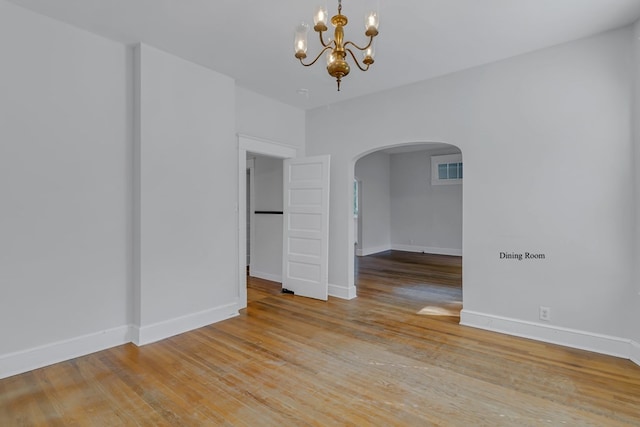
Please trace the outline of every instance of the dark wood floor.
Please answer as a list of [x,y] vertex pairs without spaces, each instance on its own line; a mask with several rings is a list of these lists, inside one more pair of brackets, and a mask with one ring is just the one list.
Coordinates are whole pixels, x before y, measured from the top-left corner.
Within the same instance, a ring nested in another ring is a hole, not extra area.
[[462,263],[459,257],[393,251],[389,251],[371,256],[356,258],[356,276],[357,290],[359,297],[387,303],[405,311],[409,314],[420,314],[436,316],[445,316],[441,320],[459,323],[462,306]]
[[280,293],[280,284],[250,279],[248,308],[238,317],[140,348],[125,345],[0,381],[0,426],[28,425],[59,426],[165,425],[262,426],[632,426],[640,426],[640,368],[629,361],[459,326],[461,262],[459,258],[392,252],[358,259],[358,298],[348,301],[331,298],[328,303]]

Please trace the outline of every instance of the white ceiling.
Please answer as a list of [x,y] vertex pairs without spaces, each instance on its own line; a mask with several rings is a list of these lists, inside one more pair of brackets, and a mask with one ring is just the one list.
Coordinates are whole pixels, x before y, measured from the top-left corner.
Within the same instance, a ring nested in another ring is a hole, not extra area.
[[[310,68],[302,67],[293,56],[293,28],[301,21],[310,22],[316,0],[54,0],[8,0],[13,3],[126,44],[142,42],[233,77],[238,85],[291,105],[308,109],[430,78],[591,35],[632,23],[640,17],[640,0],[379,0],[380,29],[376,49],[376,61],[368,72],[362,73],[353,66],[351,74],[343,79],[341,92],[337,92],[335,81],[327,75],[323,59]],[[345,29],[345,39],[361,44],[365,41],[363,21],[365,0],[343,0],[343,13],[351,20]],[[317,35],[311,30],[309,41],[309,56],[320,50]],[[330,15],[337,11],[337,0],[327,2]],[[308,90],[308,96],[298,94],[299,88]]]

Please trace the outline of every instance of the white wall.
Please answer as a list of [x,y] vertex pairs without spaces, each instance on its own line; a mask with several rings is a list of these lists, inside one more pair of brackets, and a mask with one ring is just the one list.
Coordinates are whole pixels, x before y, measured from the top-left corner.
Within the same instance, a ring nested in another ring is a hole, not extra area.
[[[354,160],[362,154],[389,145],[407,142],[446,142],[458,146],[464,155],[465,179],[463,190],[463,320],[468,324],[621,355],[629,355],[627,319],[632,306],[628,297],[632,281],[633,217],[632,167],[626,160],[631,156],[630,112],[631,98],[631,30],[626,28],[413,85],[311,111],[307,115],[307,154],[332,154],[331,193],[330,284],[353,292],[353,223],[350,214]],[[526,251],[545,254],[546,259],[522,262],[499,259],[499,251]],[[537,318],[540,305],[552,308],[552,322],[544,323]],[[325,123],[333,123],[332,138],[326,138]]]
[[131,313],[130,297],[132,285],[131,203],[132,147],[131,122],[132,99],[129,91],[132,81],[130,71],[132,53],[124,46],[62,24],[0,0],[0,50],[2,57],[0,80],[0,338],[0,378],[80,354],[128,341],[127,334]]
[[462,185],[431,185],[431,156],[458,153],[455,148],[392,154],[391,157],[391,244],[393,249],[449,255],[462,255]]
[[630,335],[632,340],[633,360],[640,365],[640,21],[637,21],[634,26],[633,45],[634,53],[633,57],[634,61],[634,81],[635,85],[633,110],[634,140],[635,155],[634,160],[635,182],[635,253],[634,257],[635,271],[635,289],[632,290],[630,300],[634,302],[630,319]]
[[[3,56],[0,80],[0,195],[2,202],[0,237],[0,378],[133,340],[142,344],[235,314],[238,300],[237,241],[237,142],[234,132],[256,135],[304,149],[304,112],[236,87],[231,79],[145,46],[142,59],[129,48],[0,0],[0,46]],[[135,85],[139,104],[134,109]]]
[[391,249],[390,229],[391,223],[390,165],[390,155],[383,152],[376,152],[359,159],[355,166],[355,174],[360,183],[360,206],[359,219],[361,227],[357,249],[357,255],[367,255]]
[[296,148],[299,156],[303,156],[305,148],[305,111],[270,99],[241,87],[236,87],[236,129],[237,133],[251,136]]
[[235,135],[234,82],[230,78],[142,44],[137,50],[138,65],[139,153],[136,170],[139,181],[139,196],[137,210],[139,225],[136,237],[139,241],[139,274],[136,285],[139,289],[139,322],[136,326],[135,343],[147,343],[237,314],[237,206],[238,185],[232,177],[237,177],[237,145]]
[[[254,234],[253,238],[254,248],[250,272],[252,276],[280,282],[282,281],[283,214],[256,214],[253,216],[254,222]],[[263,156],[255,156],[254,164],[255,200],[254,211],[283,212],[283,159]]]

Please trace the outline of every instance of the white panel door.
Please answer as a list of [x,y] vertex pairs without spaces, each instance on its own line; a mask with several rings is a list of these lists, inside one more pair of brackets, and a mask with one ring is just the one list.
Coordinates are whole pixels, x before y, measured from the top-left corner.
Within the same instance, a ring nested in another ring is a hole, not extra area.
[[328,300],[328,249],[329,203],[329,179],[330,155],[313,157],[288,159],[284,161],[284,185],[283,270],[282,287],[299,295],[324,300]]

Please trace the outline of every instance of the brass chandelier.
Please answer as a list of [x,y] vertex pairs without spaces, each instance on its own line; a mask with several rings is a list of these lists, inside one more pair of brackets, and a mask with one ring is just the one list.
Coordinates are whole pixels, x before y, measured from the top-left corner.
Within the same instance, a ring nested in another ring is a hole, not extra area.
[[[368,10],[365,16],[365,34],[369,39],[365,47],[361,47],[350,41],[344,41],[344,28],[348,22],[347,16],[342,15],[342,1],[338,0],[338,14],[331,18],[331,23],[335,28],[333,40],[329,39],[325,41],[323,34],[327,29],[327,22],[328,16],[326,7],[322,5],[318,7],[314,16],[314,30],[319,33],[320,44],[324,47],[311,63],[304,63],[303,59],[307,58],[307,36],[309,28],[308,24],[302,23],[296,27],[294,43],[295,56],[304,67],[314,65],[322,55],[327,51],[327,72],[337,80],[337,90],[340,91],[341,79],[350,73],[350,67],[346,60],[348,52],[360,70],[367,71],[374,62],[374,38],[378,33],[378,13],[374,10]],[[350,46],[363,52],[362,66]]]

